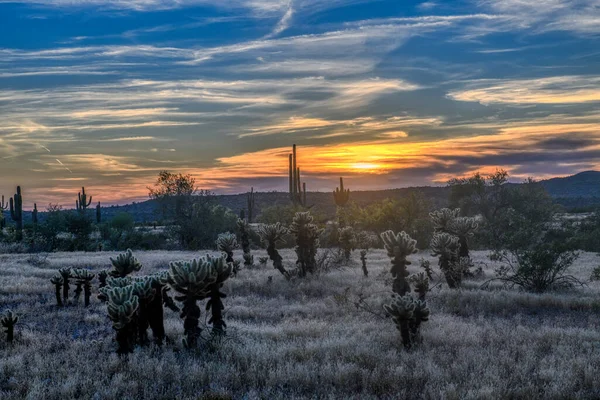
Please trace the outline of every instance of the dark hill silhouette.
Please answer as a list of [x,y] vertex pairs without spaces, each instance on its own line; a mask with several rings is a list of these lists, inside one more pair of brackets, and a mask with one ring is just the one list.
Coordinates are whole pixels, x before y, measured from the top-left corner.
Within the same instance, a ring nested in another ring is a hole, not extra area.
[[[571,176],[554,178],[540,181],[551,196],[568,211],[575,212],[588,211],[600,206],[600,171],[586,171]],[[404,197],[413,191],[419,191],[436,207],[443,207],[447,205],[449,188],[441,186],[426,186],[420,187],[368,191],[351,191],[351,200],[362,206],[388,198],[397,199]],[[126,212],[132,214],[137,222],[151,222],[160,218],[154,211],[156,207],[156,202],[152,200],[119,206],[103,207],[103,220],[107,221],[120,212]],[[266,207],[274,205],[286,205],[290,204],[288,192],[256,192],[256,215],[260,214],[260,210]],[[334,215],[335,209],[332,192],[307,192],[307,202],[313,205],[326,215]],[[246,206],[246,193],[230,195],[217,195],[217,202],[237,213]],[[31,220],[31,212],[24,212],[24,219],[26,223]],[[45,213],[40,210],[40,220],[44,219]],[[7,223],[12,224],[9,215],[5,215],[8,219]],[[90,210],[90,216],[93,217],[94,210]]]

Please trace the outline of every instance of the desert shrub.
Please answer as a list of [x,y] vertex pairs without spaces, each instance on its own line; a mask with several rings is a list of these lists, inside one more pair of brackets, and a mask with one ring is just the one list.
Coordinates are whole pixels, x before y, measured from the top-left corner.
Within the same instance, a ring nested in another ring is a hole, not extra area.
[[93,230],[92,220],[86,214],[77,212],[69,212],[65,214],[66,231],[71,234],[72,238],[69,244],[69,250],[74,251],[86,251],[90,246],[90,235]]
[[109,224],[111,228],[120,231],[128,232],[133,230],[135,226],[135,222],[134,218],[130,213],[124,212],[120,212],[111,219]]
[[504,262],[496,271],[497,278],[509,286],[518,286],[529,292],[541,293],[551,289],[571,287],[582,283],[572,275],[566,274],[569,268],[577,258],[578,254],[570,248],[561,243],[540,241],[529,248],[499,251],[492,253],[491,259]]

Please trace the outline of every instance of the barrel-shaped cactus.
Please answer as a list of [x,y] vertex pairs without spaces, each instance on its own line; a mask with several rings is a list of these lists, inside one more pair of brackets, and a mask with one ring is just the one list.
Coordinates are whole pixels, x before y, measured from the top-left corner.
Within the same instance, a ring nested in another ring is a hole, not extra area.
[[287,280],[291,277],[283,265],[283,259],[277,250],[278,245],[285,243],[284,236],[288,233],[288,229],[278,222],[274,224],[262,225],[258,228],[257,234],[258,232],[262,243],[266,248],[268,256],[272,261],[275,269],[282,273]]
[[113,327],[117,332],[118,354],[124,354],[129,353],[133,350],[133,346],[135,342],[135,321],[136,315],[139,305],[139,299],[134,293],[134,289],[133,284],[125,287],[113,287],[106,291],[108,300],[107,305],[109,317],[113,323]]
[[411,289],[407,278],[409,274],[406,267],[412,263],[406,259],[408,256],[417,252],[416,241],[403,231],[397,234],[390,230],[382,233],[381,237],[388,255],[391,259],[392,265],[391,272],[393,279],[393,291],[401,296],[410,293]]
[[113,268],[109,273],[110,276],[115,277],[125,277],[133,272],[141,271],[142,265],[133,254],[132,250],[128,249],[126,252],[119,255],[115,258],[110,258]]

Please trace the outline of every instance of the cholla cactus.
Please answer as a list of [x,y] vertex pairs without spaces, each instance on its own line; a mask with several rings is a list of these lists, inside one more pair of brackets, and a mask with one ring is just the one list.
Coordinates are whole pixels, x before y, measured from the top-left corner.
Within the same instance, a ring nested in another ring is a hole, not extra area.
[[0,320],[1,325],[5,328],[6,337],[7,343],[12,343],[14,339],[14,327],[17,323],[19,319],[19,316],[11,310],[9,308],[5,313]]
[[91,282],[96,275],[85,269],[73,269],[73,277],[76,283],[75,300],[77,302],[80,296],[83,286],[84,294],[84,303],[85,307],[89,306],[90,302],[91,290]]
[[124,287],[113,287],[106,291],[108,301],[107,305],[109,317],[113,323],[113,327],[117,332],[118,354],[124,354],[132,352],[135,341],[135,319],[139,304],[139,300],[138,296],[134,295],[134,288],[132,284]]
[[346,261],[349,261],[351,256],[351,252],[356,248],[357,242],[356,236],[352,227],[346,227],[338,229],[339,244],[344,253],[344,257]]
[[424,301],[427,293],[429,292],[429,279],[425,272],[421,272],[413,275],[408,279],[414,284],[414,292],[419,293],[419,300]]
[[409,349],[414,345],[419,344],[422,340],[420,332],[420,326],[422,322],[428,321],[430,313],[429,309],[424,301],[414,299],[409,295],[403,296],[393,295],[391,302],[383,306],[385,311],[390,315],[401,335],[404,347]]
[[67,267],[58,270],[59,274],[62,276],[63,280],[63,302],[66,306],[68,304],[69,290],[69,280],[72,276],[71,272],[71,268]]
[[430,246],[432,250],[432,256],[438,256],[440,268],[444,274],[447,282],[450,288],[456,288],[460,286],[462,279],[463,271],[459,269],[459,238],[448,233],[437,233],[432,239]]
[[227,257],[227,262],[233,262],[233,254],[234,250],[238,248],[237,238],[235,234],[227,232],[225,233],[219,234],[216,243],[218,250],[226,253]]
[[200,333],[200,329],[198,326],[200,315],[200,309],[197,305],[196,302],[209,296],[211,285],[216,282],[217,276],[210,261],[205,258],[201,258],[188,261],[171,262],[169,272],[168,281],[172,288],[180,294],[175,299],[183,303],[183,308],[180,316],[184,319],[184,335],[185,333],[184,345],[189,348],[196,347],[197,339]]
[[361,260],[363,273],[365,277],[368,277],[368,272],[366,260],[367,250],[364,249],[360,251],[360,258]]
[[220,291],[223,284],[233,273],[233,263],[227,263],[225,258],[221,257],[211,257],[207,254],[207,259],[213,272],[216,276],[216,279],[214,283],[210,285],[210,290],[209,299],[206,306],[206,311],[211,310],[211,317],[208,322],[213,325],[213,334],[217,335],[221,335],[225,333],[226,323],[224,322],[222,312],[224,308],[222,300],[227,295]]
[[410,286],[407,280],[408,274],[407,267],[411,262],[407,261],[406,257],[417,252],[416,241],[403,231],[397,234],[390,230],[381,234],[385,249],[392,260],[391,274],[394,279],[393,286],[393,291],[402,296],[410,292]]
[[61,291],[64,281],[62,275],[58,274],[51,278],[51,282],[55,287],[55,292],[57,304],[57,306],[61,307],[64,305],[63,304],[61,296]]
[[99,289],[98,299],[105,303],[106,299],[106,295],[101,290],[107,286],[108,270],[103,270],[98,273]]
[[249,232],[251,228],[248,223],[245,219],[240,218],[237,222],[238,229],[240,234],[241,243],[243,251],[244,265],[248,268],[252,267],[254,263],[254,259],[250,249],[250,245]]
[[468,238],[472,236],[477,229],[478,225],[475,218],[469,217],[458,217],[449,223],[448,228],[450,233],[458,237],[460,246],[459,253],[459,257],[470,257],[468,243]]
[[276,248],[277,245],[285,243],[283,237],[288,233],[288,229],[278,222],[276,224],[266,225],[261,225],[257,231],[261,239],[261,242],[266,246],[267,254],[272,261],[275,269],[279,270],[288,280],[290,277],[288,271],[286,271],[283,265],[283,260]]
[[125,253],[118,255],[116,259],[110,258],[113,268],[109,273],[110,276],[115,277],[125,277],[135,271],[141,271],[142,265],[133,254],[132,250],[128,249]]
[[139,298],[139,305],[137,315],[137,339],[140,344],[144,345],[148,343],[148,338],[147,331],[150,324],[149,322],[150,312],[149,308],[150,304],[154,299],[157,291],[153,286],[154,278],[149,276],[136,278],[132,285],[133,287],[133,294]]
[[297,255],[297,261],[299,276],[304,277],[308,273],[314,273],[316,269],[316,256],[319,245],[319,236],[322,231],[313,222],[313,218],[308,211],[304,212],[296,212],[289,230],[296,238],[296,246],[295,250]]
[[458,208],[453,210],[447,208],[443,208],[443,209],[432,212],[429,214],[433,225],[435,233],[445,232],[449,233],[449,226],[452,221],[459,217],[460,213],[460,209]]

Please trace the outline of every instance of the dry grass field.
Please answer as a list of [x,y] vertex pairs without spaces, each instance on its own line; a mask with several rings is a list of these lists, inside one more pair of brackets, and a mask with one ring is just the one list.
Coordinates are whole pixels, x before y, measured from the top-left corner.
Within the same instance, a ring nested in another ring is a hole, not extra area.
[[[382,249],[369,252],[370,277],[363,278],[356,251],[351,266],[329,273],[289,282],[270,266],[243,271],[225,283],[228,336],[220,342],[205,341],[195,352],[182,348],[183,324],[178,315],[166,309],[166,330],[173,342],[162,347],[139,348],[125,359],[115,355],[114,333],[106,313],[106,306],[94,298],[88,310],[81,304],[57,309],[50,279],[59,267],[72,266],[89,268],[96,272],[110,266],[109,257],[116,253],[53,253],[46,259],[29,255],[0,255],[0,312],[10,307],[21,316],[13,346],[0,342],[0,398],[4,400],[23,399],[193,399],[204,398],[265,399],[417,399],[475,399],[524,398],[531,399],[600,398],[600,285],[594,282],[566,292],[535,295],[496,286],[482,290],[480,284],[494,275],[494,265],[486,260],[486,252],[474,252],[474,259],[484,267],[484,276],[465,282],[463,290],[450,290],[444,285],[434,287],[429,295],[431,320],[423,325],[424,344],[408,352],[403,349],[398,331],[391,321],[352,305],[362,292],[364,305],[377,313],[390,292],[388,257]],[[135,252],[145,266],[140,273],[151,273],[167,267],[169,261],[193,258],[198,252]],[[587,282],[593,268],[600,263],[595,254],[583,253],[571,272]],[[438,263],[425,252],[412,256],[411,271],[417,271],[419,257],[429,258],[434,267]],[[281,252],[289,266],[296,259],[292,249]],[[255,251],[255,259],[266,254]]]

